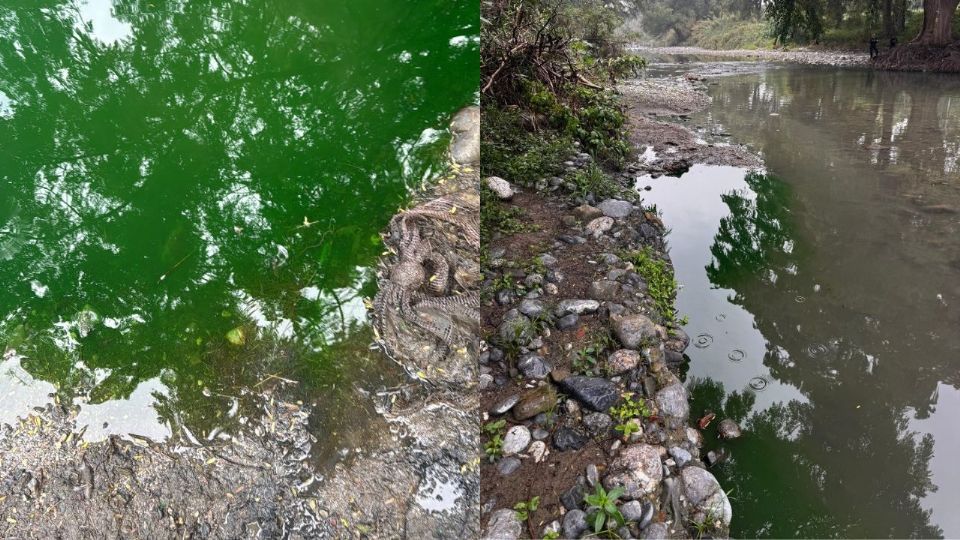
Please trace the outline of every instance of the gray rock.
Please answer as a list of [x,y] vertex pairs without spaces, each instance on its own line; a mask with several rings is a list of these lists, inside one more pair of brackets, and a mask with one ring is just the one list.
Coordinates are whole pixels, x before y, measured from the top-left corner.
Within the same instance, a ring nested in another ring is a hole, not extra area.
[[634,369],[640,365],[641,357],[640,353],[636,350],[624,349],[620,349],[610,354],[607,360],[607,367],[610,372],[614,374],[621,374]]
[[531,273],[524,278],[524,284],[529,288],[537,287],[543,284],[544,280],[544,275],[537,273]]
[[513,456],[506,456],[497,463],[497,471],[503,476],[508,476],[521,467],[521,460]]
[[588,296],[593,299],[601,301],[618,301],[621,294],[621,287],[619,283],[615,281],[605,280],[593,281],[588,290]]
[[534,299],[525,299],[519,303],[518,310],[524,315],[533,318],[538,316],[544,312],[545,308],[544,302]]
[[562,388],[594,411],[606,412],[620,400],[620,394],[618,388],[615,384],[606,379],[602,378],[579,376],[568,376],[560,382]]
[[494,380],[493,376],[489,374],[481,374],[478,378],[478,389],[482,391],[490,387]]
[[641,540],[665,540],[671,537],[667,524],[662,522],[658,522],[656,523],[652,523],[642,531]]
[[544,285],[544,290],[547,294],[552,295],[557,295],[559,291],[557,285],[549,282]]
[[520,537],[522,530],[522,525],[516,514],[516,512],[510,509],[501,509],[494,512],[490,517],[483,535],[484,540],[515,540]]
[[693,458],[690,452],[683,448],[678,446],[674,446],[669,449],[669,453],[674,459],[676,463],[679,467],[682,467],[692,460]]
[[503,440],[503,454],[506,456],[523,452],[531,442],[531,435],[529,430],[526,426],[518,425],[510,428],[507,432]]
[[518,362],[517,367],[526,378],[540,380],[546,378],[552,369],[545,359],[538,355],[532,354],[524,357]]
[[591,463],[587,466],[586,471],[586,477],[588,485],[592,487],[596,485],[599,480],[599,473],[598,469],[596,465]]
[[689,407],[687,391],[681,383],[675,382],[661,389],[657,392],[656,399],[657,406],[664,415],[685,420],[689,417]]
[[588,223],[585,228],[585,232],[596,237],[612,229],[614,222],[613,218],[604,216],[604,217],[595,218]]
[[486,186],[501,200],[511,200],[515,193],[509,182],[500,177],[492,176],[484,180]]
[[609,431],[613,424],[612,418],[607,414],[599,412],[593,412],[584,416],[583,423],[590,434],[596,436],[605,434]]
[[553,441],[554,447],[561,451],[574,450],[582,448],[588,441],[587,436],[575,429],[566,427],[562,427],[557,430],[553,437]]
[[497,304],[503,306],[511,304],[516,300],[516,296],[514,292],[510,290],[502,290],[497,291],[496,296],[496,300]]
[[688,501],[692,506],[692,511],[689,517],[692,521],[702,521],[708,516],[721,520],[724,526],[729,526],[732,516],[732,509],[728,497],[714,476],[709,472],[701,468],[693,466],[689,466],[681,470],[681,476],[684,493]]
[[653,506],[648,502],[643,502],[634,500],[623,503],[619,508],[621,513],[625,520],[637,523],[641,529],[646,525],[642,521],[651,519],[653,514]]
[[559,262],[557,258],[552,255],[548,253],[539,255],[538,260],[546,267],[551,267],[555,266]]
[[663,469],[660,458],[660,447],[643,444],[629,445],[621,451],[620,455],[611,462],[610,472],[604,479],[603,483],[605,488],[609,490],[619,486],[623,487],[625,498],[639,499],[649,494],[656,492],[663,478]]
[[580,508],[584,501],[584,497],[586,493],[586,487],[583,479],[579,478],[577,483],[560,496],[560,500],[566,510],[569,511]]
[[501,415],[506,413],[512,408],[519,402],[520,396],[518,395],[512,395],[502,400],[496,404],[490,409],[490,413],[496,415]]
[[721,421],[718,426],[718,432],[720,437],[727,439],[734,439],[740,437],[742,434],[741,427],[733,420],[728,418]]
[[608,199],[601,202],[598,206],[599,209],[603,214],[605,216],[617,219],[624,218],[630,215],[633,210],[633,205],[626,201],[614,199]]
[[589,528],[586,520],[587,516],[585,512],[579,509],[575,509],[568,512],[563,519],[563,530],[564,538],[571,539],[577,539]]
[[556,323],[557,328],[561,330],[565,330],[577,327],[579,322],[579,315],[572,313],[559,318]]
[[568,314],[575,314],[580,315],[594,313],[599,309],[600,305],[596,300],[582,299],[566,299],[559,302],[555,310],[556,317],[562,317]]
[[634,314],[615,318],[612,321],[612,327],[616,336],[623,346],[630,349],[639,349],[645,342],[653,340],[657,338],[656,326],[654,322],[643,314]]
[[538,427],[533,429],[531,433],[533,438],[537,441],[541,441],[549,437],[549,432],[541,428]]

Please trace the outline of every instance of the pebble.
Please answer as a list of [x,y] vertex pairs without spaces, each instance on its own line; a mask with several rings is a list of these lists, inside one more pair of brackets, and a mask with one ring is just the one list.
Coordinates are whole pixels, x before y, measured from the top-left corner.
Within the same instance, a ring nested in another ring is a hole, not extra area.
[[502,450],[504,455],[510,455],[523,452],[531,442],[531,435],[529,430],[526,426],[518,425],[510,428],[504,437]]
[[691,453],[682,447],[674,446],[669,449],[669,453],[673,458],[678,466],[682,467],[693,459]]
[[583,423],[590,434],[596,436],[605,434],[609,431],[613,424],[612,418],[607,414],[599,412],[593,412],[584,416]]
[[538,260],[546,267],[551,267],[555,266],[559,262],[557,258],[552,255],[548,253],[539,255]]
[[539,463],[545,459],[546,455],[549,454],[549,450],[544,442],[540,440],[536,440],[530,445],[529,452],[533,458],[535,463]]
[[579,315],[572,313],[561,317],[558,319],[556,325],[559,330],[566,330],[577,327],[579,322]]
[[526,378],[531,379],[541,380],[547,377],[552,368],[546,360],[540,356],[535,354],[523,357],[518,363],[517,366],[520,371]]
[[534,440],[540,441],[545,439],[549,436],[549,432],[541,428],[537,427],[532,430],[532,436]]
[[523,314],[532,318],[536,317],[543,313],[545,309],[545,305],[542,301],[534,299],[525,299],[519,303],[518,310]]
[[621,374],[634,369],[640,364],[641,356],[639,352],[635,350],[625,349],[620,349],[610,354],[607,360],[607,367],[609,371],[615,374]]
[[544,286],[544,291],[549,295],[557,295],[559,292],[558,286],[554,283],[547,282]]
[[542,533],[541,537],[545,537],[551,534],[557,535],[558,536],[561,531],[561,524],[559,520],[554,520],[545,526]]
[[603,212],[600,209],[587,204],[583,204],[574,209],[573,214],[582,222],[588,222],[599,217],[603,216]]
[[586,477],[588,485],[592,487],[596,485],[599,480],[599,473],[598,469],[596,465],[591,463],[586,468]]
[[563,519],[563,530],[564,538],[573,539],[579,538],[587,529],[588,525],[586,520],[587,516],[585,512],[579,509],[575,509],[568,512]]
[[557,402],[556,393],[550,385],[543,385],[526,392],[521,396],[520,400],[513,408],[513,415],[518,420],[525,420],[536,416],[555,407]]
[[575,314],[579,315],[595,313],[599,309],[600,305],[598,301],[586,299],[566,299],[560,301],[555,309],[555,314],[558,318],[570,314]]
[[617,219],[625,218],[631,214],[633,210],[633,205],[626,201],[615,199],[607,199],[598,204],[598,209],[602,212],[604,216]]
[[595,218],[588,223],[585,228],[585,232],[595,237],[599,236],[612,229],[614,222],[613,218],[604,216],[604,217]]
[[496,415],[500,415],[504,414],[514,407],[519,401],[520,397],[519,395],[512,395],[502,400],[496,404],[491,408],[490,413]]
[[557,430],[553,437],[553,443],[554,447],[561,451],[574,450],[582,448],[588,441],[587,436],[575,429],[566,427],[562,427]]
[[521,465],[521,461],[517,458],[513,456],[508,456],[501,459],[497,464],[497,471],[503,476],[507,476],[515,472]]

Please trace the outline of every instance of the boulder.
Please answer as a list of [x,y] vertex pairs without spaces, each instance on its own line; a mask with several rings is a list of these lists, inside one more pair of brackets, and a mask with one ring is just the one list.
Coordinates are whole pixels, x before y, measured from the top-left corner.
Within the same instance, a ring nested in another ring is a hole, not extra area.
[[515,193],[510,183],[504,179],[496,176],[491,176],[484,180],[485,185],[501,200],[511,200]]
[[563,389],[592,410],[600,412],[606,412],[620,400],[620,393],[617,386],[609,380],[603,378],[580,376],[570,376],[563,379],[560,384]]
[[614,222],[613,218],[603,216],[592,220],[586,225],[585,230],[589,235],[598,236],[612,229]]
[[619,486],[624,489],[624,496],[629,499],[640,499],[647,495],[656,492],[663,478],[663,468],[660,457],[662,448],[642,443],[629,446],[623,449],[618,457],[613,460],[610,465],[610,472],[604,479],[603,484],[608,491]]
[[610,372],[614,374],[621,374],[637,368],[640,364],[641,356],[638,351],[629,349],[620,349],[610,354],[607,360],[607,367]]
[[598,209],[602,212],[604,216],[617,219],[625,218],[631,214],[633,210],[633,205],[629,202],[616,199],[607,199],[598,204]]
[[732,508],[726,494],[714,476],[704,469],[694,466],[689,466],[681,470],[682,485],[686,499],[690,506],[688,520],[696,522],[701,522],[708,518],[720,520],[725,527],[729,526],[732,518]]
[[689,416],[689,409],[688,394],[681,382],[675,382],[657,391],[656,397],[656,404],[663,415],[686,421]]

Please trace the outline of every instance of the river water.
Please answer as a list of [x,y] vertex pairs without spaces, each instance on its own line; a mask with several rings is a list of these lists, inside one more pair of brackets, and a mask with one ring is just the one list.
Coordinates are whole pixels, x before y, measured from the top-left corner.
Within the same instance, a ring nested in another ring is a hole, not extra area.
[[681,286],[678,310],[689,317],[689,373],[695,417],[709,410],[736,419],[747,429],[744,438],[720,444],[710,430],[706,450],[725,448],[730,457],[715,468],[735,507],[734,537],[960,537],[960,466],[960,241],[960,79],[955,77],[812,68],[767,66],[755,72],[711,79],[712,107],[688,120],[707,140],[744,142],[765,160],[766,171],[751,173],[738,168],[697,166],[680,178],[638,179],[647,203],[655,203],[670,227],[671,254]]
[[157,438],[212,439],[244,419],[243,397],[284,379],[297,382],[303,399],[317,405],[316,426],[323,444],[351,446],[341,430],[363,422],[354,387],[369,390],[398,381],[399,373],[367,347],[372,340],[362,299],[376,293],[375,262],[383,249],[378,234],[396,210],[443,166],[449,117],[477,99],[479,29],[476,2],[359,0],[350,2],[162,0],[146,3],[117,0],[56,1],[0,5],[0,350],[0,423],[54,399],[76,405],[88,439],[131,433]]

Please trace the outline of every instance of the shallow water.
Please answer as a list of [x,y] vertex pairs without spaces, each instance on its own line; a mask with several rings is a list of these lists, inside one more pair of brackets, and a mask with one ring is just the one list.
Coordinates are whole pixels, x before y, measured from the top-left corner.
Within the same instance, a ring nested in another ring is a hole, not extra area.
[[325,442],[350,443],[339,431],[362,421],[353,387],[373,389],[399,380],[395,369],[367,347],[371,340],[362,299],[375,294],[374,262],[383,249],[378,233],[410,193],[443,167],[447,124],[453,112],[476,101],[479,25],[475,3],[432,0],[327,2],[254,0],[249,2],[80,0],[0,8],[0,347],[0,422],[7,422],[56,396],[77,405],[89,439],[114,433],[207,440],[244,418],[243,397],[282,379],[297,380],[303,399],[319,406],[317,426]]
[[744,438],[720,444],[710,431],[707,448],[727,447],[732,457],[716,469],[735,506],[734,537],[891,537],[960,535],[960,515],[955,511],[960,492],[960,439],[956,418],[960,411],[960,106],[960,78],[920,74],[881,74],[864,71],[787,67],[711,80],[712,108],[689,121],[705,135],[727,133],[764,157],[768,174],[753,174],[734,168],[697,166],[680,178],[638,179],[647,202],[656,204],[670,228],[671,253],[682,288],[678,300],[680,312],[689,316],[691,366],[687,375],[693,389],[693,415],[709,409],[738,420],[748,429]]

